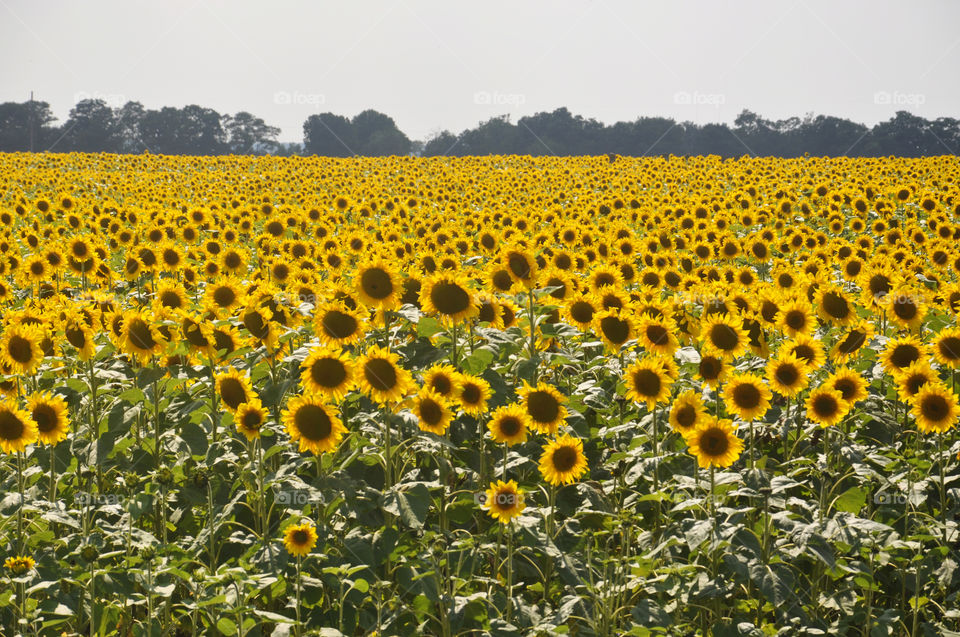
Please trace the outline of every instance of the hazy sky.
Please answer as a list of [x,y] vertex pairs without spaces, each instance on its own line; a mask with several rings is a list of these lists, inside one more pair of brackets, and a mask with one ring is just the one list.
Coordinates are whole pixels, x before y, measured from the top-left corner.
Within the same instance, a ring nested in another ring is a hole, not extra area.
[[93,95],[116,105],[134,99],[149,108],[198,104],[226,113],[248,110],[282,129],[281,141],[302,141],[302,122],[312,113],[328,111],[351,116],[369,107],[389,114],[412,139],[422,139],[445,128],[455,132],[506,112],[514,118],[562,106],[607,123],[661,114],[681,120],[731,122],[744,107],[774,119],[810,112],[843,116],[869,125],[888,118],[898,109],[929,117],[960,117],[960,2],[954,0],[638,1],[597,0],[533,2],[525,0],[476,2],[407,0],[312,2],[214,0],[108,1],[0,0],[0,101],[25,101],[33,89],[62,122],[76,99]]

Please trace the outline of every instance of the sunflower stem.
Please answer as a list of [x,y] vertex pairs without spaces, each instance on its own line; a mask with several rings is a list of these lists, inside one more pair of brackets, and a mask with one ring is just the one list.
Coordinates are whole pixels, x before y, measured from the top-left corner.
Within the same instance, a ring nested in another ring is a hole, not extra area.
[[512,520],[507,523],[507,562],[506,619],[509,624],[512,620],[512,610],[513,574],[513,554],[514,548],[513,537]]
[[537,374],[538,358],[536,350],[535,336],[535,332],[534,297],[534,292],[532,288],[528,291],[529,311],[528,316],[530,332],[530,341],[529,346],[530,350],[531,370],[531,384],[535,386],[537,383]]
[[18,512],[17,524],[18,542],[18,555],[24,555],[23,522],[23,507],[25,498],[24,493],[25,492],[23,462],[23,452],[17,451],[17,458],[18,490],[19,491]]
[[945,547],[948,542],[948,532],[946,506],[945,483],[945,474],[944,467],[946,460],[943,450],[943,431],[937,431],[937,440],[939,475],[940,480],[939,483],[940,507],[941,519],[943,527],[943,540]]
[[57,488],[56,467],[55,468],[56,460],[55,449],[56,443],[50,445],[49,452],[50,469],[49,488],[49,495],[48,500],[51,504],[55,501]]
[[[301,567],[302,557],[297,554],[296,563],[296,593],[295,608],[296,616],[295,635],[298,637],[302,634],[301,613],[300,609],[301,601]],[[343,604],[341,603],[340,617],[342,627],[342,608]]]

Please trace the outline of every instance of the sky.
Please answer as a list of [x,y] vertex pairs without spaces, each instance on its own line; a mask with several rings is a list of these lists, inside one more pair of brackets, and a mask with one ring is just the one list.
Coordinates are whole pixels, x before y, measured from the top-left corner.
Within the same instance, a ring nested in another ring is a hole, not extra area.
[[870,126],[903,109],[924,117],[960,117],[960,2],[953,0],[747,0],[709,1],[527,0],[468,2],[445,0],[322,1],[170,0],[143,2],[127,0],[0,0],[0,101],[26,101],[33,90],[36,99],[48,102],[61,123],[79,98],[98,97],[118,106],[131,99],[151,108],[197,104],[228,114],[247,110],[281,129],[280,141],[302,141],[302,123],[311,113],[330,112],[350,116],[369,108],[389,114],[411,139],[427,139],[445,129],[457,133],[492,117],[509,114],[512,119],[565,106],[573,113],[608,123],[663,115],[682,121],[731,123],[744,108],[774,120],[811,113],[841,116]]

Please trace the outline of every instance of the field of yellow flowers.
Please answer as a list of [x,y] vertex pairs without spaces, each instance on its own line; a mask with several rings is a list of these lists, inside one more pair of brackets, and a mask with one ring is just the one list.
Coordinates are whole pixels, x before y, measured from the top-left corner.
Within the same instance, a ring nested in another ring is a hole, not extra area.
[[948,635],[960,630],[960,504],[957,373],[960,362],[960,163],[953,157],[914,159],[531,158],[527,157],[353,159],[0,154],[0,552],[1,635],[510,635]]

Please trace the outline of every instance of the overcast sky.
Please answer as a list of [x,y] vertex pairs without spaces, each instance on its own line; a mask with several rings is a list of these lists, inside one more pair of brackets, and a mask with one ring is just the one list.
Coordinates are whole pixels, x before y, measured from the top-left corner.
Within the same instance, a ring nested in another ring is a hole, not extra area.
[[507,112],[514,118],[559,107],[608,123],[654,114],[698,122],[732,122],[745,107],[773,120],[810,112],[842,116],[867,124],[887,119],[898,109],[929,117],[960,117],[960,2],[953,0],[648,1],[582,0],[574,2],[410,0],[310,2],[227,0],[98,1],[0,0],[0,101],[26,101],[32,89],[62,122],[77,99],[100,96],[114,105],[135,99],[149,108],[197,104],[230,114],[246,109],[282,129],[281,141],[302,141],[302,123],[311,113],[330,112],[351,116],[369,107],[389,114],[412,139],[424,139],[443,129],[457,132]]

